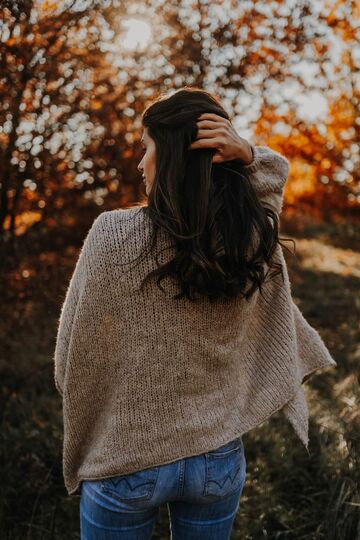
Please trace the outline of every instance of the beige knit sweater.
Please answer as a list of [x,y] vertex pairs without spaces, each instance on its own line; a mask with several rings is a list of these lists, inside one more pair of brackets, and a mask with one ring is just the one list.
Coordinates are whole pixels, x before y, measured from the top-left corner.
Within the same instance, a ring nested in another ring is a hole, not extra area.
[[[239,298],[211,304],[207,300],[194,305],[186,299],[174,300],[172,295],[180,290],[167,277],[162,283],[166,291],[165,296],[152,281],[142,293],[137,290],[145,274],[157,265],[147,254],[139,266],[130,263],[146,247],[150,232],[150,224],[141,207],[102,212],[95,220],[85,239],[61,309],[54,358],[55,385],[62,397],[64,429],[63,452],[63,470],[65,485],[69,495],[79,495],[81,480],[105,478],[167,463],[214,449],[256,427],[278,410],[283,412],[307,449],[308,445],[308,411],[302,383],[303,378],[321,368],[336,365],[318,332],[307,322],[292,299],[289,279],[281,245],[276,248],[276,260],[283,264],[285,284],[279,275],[263,285],[263,296],[256,292],[249,302]],[[245,167],[262,201],[281,211],[284,185],[288,176],[289,164],[286,158],[264,146],[255,146],[253,163]],[[166,231],[160,231],[159,240],[162,248],[166,243]],[[164,262],[170,255],[165,250],[159,259]]]

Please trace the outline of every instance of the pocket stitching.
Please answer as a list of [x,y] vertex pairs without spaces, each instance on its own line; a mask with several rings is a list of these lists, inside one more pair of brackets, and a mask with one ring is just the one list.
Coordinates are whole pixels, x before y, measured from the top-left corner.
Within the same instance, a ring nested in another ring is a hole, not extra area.
[[[159,473],[160,466],[151,468],[153,473],[152,477],[147,481],[137,485],[132,491],[134,492],[139,486],[143,486],[146,482],[148,485],[148,489],[140,495],[133,497],[126,496],[122,496],[117,492],[116,487],[112,482],[112,478],[103,479],[101,483],[101,491],[107,493],[116,499],[122,502],[132,502],[148,500],[153,496]],[[124,477],[128,486],[131,487],[126,477],[131,475],[132,473],[128,475],[119,475]],[[120,479],[117,485],[124,483]]]
[[[244,458],[243,451],[241,443],[238,447],[231,449],[225,453],[214,454],[214,453],[208,454],[210,453],[205,454],[206,471],[205,478],[204,488],[203,492],[203,496],[209,496],[218,497],[222,498],[230,495],[237,491],[238,486],[234,487],[233,485],[237,476],[242,469],[242,461]],[[218,459],[223,457],[227,457],[233,452],[237,452],[240,458],[240,462],[236,469],[236,471],[231,481],[232,488],[224,494],[214,493],[212,492],[210,482],[214,483],[221,488],[229,477],[231,477],[228,472],[222,480],[221,478],[222,485],[214,478],[213,480],[211,477],[211,465]]]

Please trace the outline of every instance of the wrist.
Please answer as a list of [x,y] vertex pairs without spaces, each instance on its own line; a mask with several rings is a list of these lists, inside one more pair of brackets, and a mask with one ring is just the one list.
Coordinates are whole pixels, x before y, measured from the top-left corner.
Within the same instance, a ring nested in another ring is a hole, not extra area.
[[242,144],[239,148],[239,150],[237,156],[236,161],[240,162],[243,166],[247,166],[251,165],[254,161],[254,147],[248,142],[244,140]]

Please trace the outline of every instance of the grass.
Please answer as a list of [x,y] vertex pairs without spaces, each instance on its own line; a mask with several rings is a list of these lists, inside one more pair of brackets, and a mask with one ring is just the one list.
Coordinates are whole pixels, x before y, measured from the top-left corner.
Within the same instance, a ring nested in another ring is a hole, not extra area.
[[[360,538],[360,428],[358,367],[360,358],[358,319],[360,307],[359,288],[360,274],[359,231],[348,224],[344,227],[322,224],[299,231],[291,221],[283,226],[282,236],[290,236],[296,240],[297,259],[284,252],[288,264],[293,296],[307,320],[319,331],[338,364],[335,369],[321,372],[305,384],[310,412],[310,433],[309,456],[282,414],[278,412],[254,430],[244,435],[245,453],[247,461],[247,478],[231,540],[355,540]],[[60,253],[42,248],[37,254],[30,250],[21,259],[21,263],[7,274],[3,289],[3,314],[0,330],[2,353],[0,408],[1,414],[1,464],[0,537],[7,540],[79,539],[79,498],[68,498],[63,484],[61,459],[62,443],[61,401],[54,387],[52,358],[55,342],[55,326],[67,282],[73,269],[77,251],[71,246]],[[154,540],[169,539],[169,522],[165,505],[160,512],[153,536]]]

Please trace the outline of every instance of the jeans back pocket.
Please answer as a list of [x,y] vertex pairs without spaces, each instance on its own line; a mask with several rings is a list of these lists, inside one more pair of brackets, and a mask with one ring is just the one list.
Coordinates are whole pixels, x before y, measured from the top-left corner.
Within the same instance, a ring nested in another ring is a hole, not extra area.
[[154,467],[123,475],[118,475],[101,480],[101,491],[107,493],[116,499],[122,502],[129,501],[147,501],[151,499],[156,485],[160,467],[156,466]]
[[205,477],[205,482],[203,495],[215,498],[220,498],[225,497],[241,489],[245,481],[246,469],[246,464],[243,443],[241,437],[238,438],[212,451],[205,453],[206,470]]

